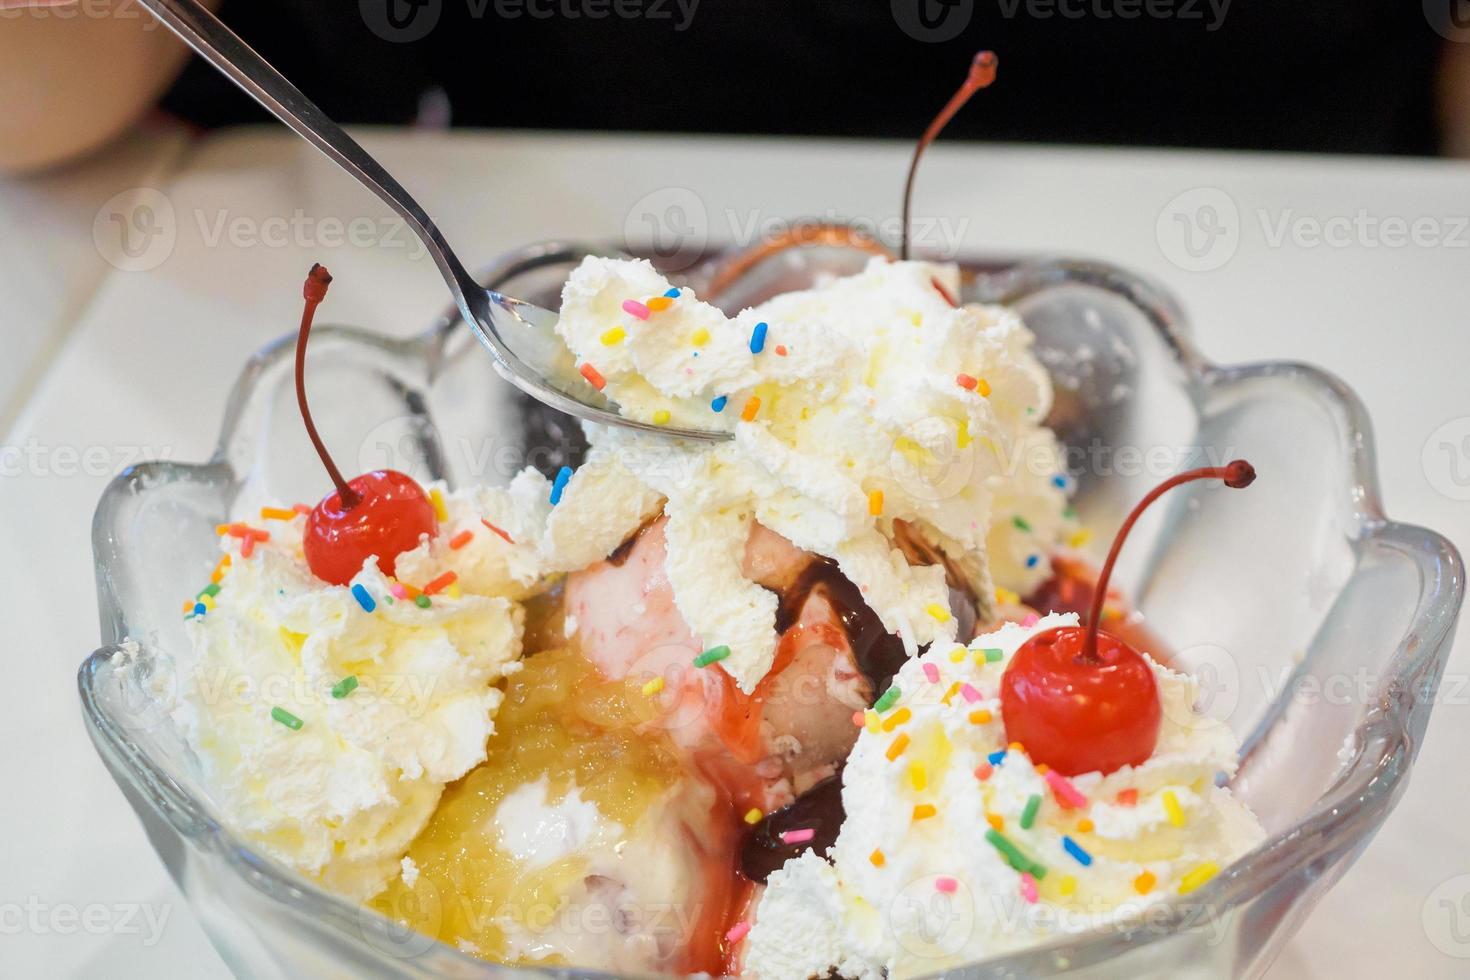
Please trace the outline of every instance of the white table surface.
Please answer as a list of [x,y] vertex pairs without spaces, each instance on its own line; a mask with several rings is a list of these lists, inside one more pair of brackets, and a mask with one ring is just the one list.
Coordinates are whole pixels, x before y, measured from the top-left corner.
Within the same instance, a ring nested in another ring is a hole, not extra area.
[[[78,662],[98,643],[88,529],[93,506],[111,471],[138,457],[203,458],[211,444],[228,386],[250,351],[294,326],[303,269],[320,258],[337,276],[326,319],[402,334],[419,329],[446,301],[434,266],[393,234],[377,244],[335,244],[315,219],[385,219],[388,211],[279,130],[219,134],[178,160],[178,135],[156,132],[116,155],[37,182],[0,182],[0,214],[35,240],[39,253],[0,245],[0,335],[17,358],[0,357],[0,395],[24,399],[9,430],[0,497],[0,603],[4,603],[6,682],[0,685],[0,976],[216,976],[225,972],[84,736],[72,679]],[[1192,312],[1201,348],[1215,360],[1303,359],[1341,374],[1361,395],[1374,417],[1387,509],[1470,545],[1470,503],[1453,498],[1470,468],[1470,393],[1470,235],[1453,217],[1470,214],[1470,166],[1450,163],[1198,153],[948,146],[933,151],[918,184],[917,215],[955,215],[964,249],[1012,254],[1042,252],[1099,256],[1155,276],[1174,289]],[[420,198],[469,262],[531,240],[564,235],[617,240],[659,214],[718,240],[745,235],[750,223],[813,215],[892,221],[910,147],[901,143],[367,133],[365,142]],[[1470,791],[1460,750],[1470,741],[1470,643],[1460,642],[1412,787],[1382,833],[1279,958],[1272,977],[1466,976],[1470,957],[1470,900],[1454,922],[1440,898],[1464,899],[1470,879],[1437,886],[1470,871]],[[141,185],[161,189],[173,211],[173,246],[161,236],[139,254],[148,271],[109,271],[97,256],[122,261],[93,219],[113,195]],[[1393,246],[1372,230],[1351,231],[1347,245],[1313,244],[1303,218],[1359,215],[1375,220],[1431,218],[1430,241]],[[1219,268],[1189,272],[1169,203],[1194,190],[1174,206],[1234,205],[1238,217],[1199,261]],[[287,221],[284,242],[250,237],[270,217]],[[1464,449],[1421,457],[1430,435]],[[1274,236],[1283,218],[1302,235]]]

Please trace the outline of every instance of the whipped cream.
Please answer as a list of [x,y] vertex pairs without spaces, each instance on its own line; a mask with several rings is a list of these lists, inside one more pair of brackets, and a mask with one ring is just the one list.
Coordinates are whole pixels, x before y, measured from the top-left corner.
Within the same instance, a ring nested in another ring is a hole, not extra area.
[[[479,594],[479,588],[516,592],[521,588],[514,556],[485,553],[505,543],[479,525],[475,541],[453,553],[442,542],[469,519],[470,499],[435,489],[450,516],[436,539],[397,567],[402,581],[421,586],[449,569],[451,563],[433,560],[442,550],[452,555],[462,578],[425,608],[392,596],[393,583],[370,560],[354,579],[375,607],[370,613],[349,588],[328,585],[312,575],[301,551],[302,519],[263,522],[271,540],[256,544],[247,558],[234,537],[221,537],[230,560],[207,612],[186,621],[191,648],[172,664],[172,689],[164,692],[173,718],[191,745],[219,807],[231,824],[276,858],[336,891],[358,898],[372,895],[400,870],[400,859],[429,818],[445,785],[481,762],[502,695],[494,683],[519,667],[522,610],[505,595]],[[340,697],[332,689],[350,676],[357,686]]]
[[1029,348],[1033,339],[1013,310],[975,305],[952,308],[934,283],[958,291],[955,266],[875,260],[861,273],[803,292],[788,293],[731,317],[670,284],[648,262],[587,258],[564,288],[558,332],[626,415],[643,421],[729,431],[734,439],[719,444],[652,440],[621,429],[587,426],[592,449],[549,516],[542,552],[549,571],[572,571],[604,556],[661,506],[668,516],[668,572],[679,611],[704,644],[731,648],[721,666],[749,693],[773,665],[776,597],[740,574],[743,549],[754,520],[804,549],[832,558],[911,654],[927,643],[949,644],[957,634],[943,565],[911,566],[893,544],[895,521],[907,522],[949,558],[988,612],[997,585],[1024,594],[1049,575],[1048,552],[1066,531],[1064,484],[1057,442],[1041,424],[1052,402],[1048,376]]
[[[1135,915],[1152,904],[1189,893],[1265,838],[1257,819],[1216,778],[1236,770],[1238,745],[1228,727],[1195,711],[1196,686],[1191,678],[1153,664],[1164,715],[1156,751],[1145,763],[1108,774],[1082,774],[1057,787],[1023,752],[1007,748],[998,694],[1001,675],[1015,650],[1035,633],[1078,621],[1069,614],[1046,616],[1030,628],[1010,624],[963,647],[938,648],[905,665],[895,679],[900,699],[862,732],[843,773],[844,823],[827,862],[809,851],[772,875],[758,906],[744,964],[748,973],[766,980],[840,972],[843,976],[870,978],[928,973],[1032,945],[1052,935],[1091,929]],[[984,833],[996,827],[1025,861],[1023,873]]]

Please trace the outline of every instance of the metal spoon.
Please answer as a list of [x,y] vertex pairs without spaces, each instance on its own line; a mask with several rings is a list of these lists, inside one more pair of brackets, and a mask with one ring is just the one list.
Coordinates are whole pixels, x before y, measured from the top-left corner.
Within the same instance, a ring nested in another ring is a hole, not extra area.
[[464,317],[495,358],[497,371],[514,385],[549,406],[588,421],[630,428],[664,437],[703,440],[729,439],[729,433],[651,425],[621,416],[614,405],[579,375],[572,355],[555,333],[556,314],[479,285],[449,247],[434,222],[395,178],[300,91],[196,0],[140,0],[141,4],[213,66],[304,139],[308,141],[402,216],[431,254]]

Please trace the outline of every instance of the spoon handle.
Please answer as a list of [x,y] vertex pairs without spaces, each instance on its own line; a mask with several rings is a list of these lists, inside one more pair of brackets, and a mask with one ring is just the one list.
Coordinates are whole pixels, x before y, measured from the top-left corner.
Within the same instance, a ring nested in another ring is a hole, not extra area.
[[405,219],[433,257],[460,308],[473,324],[484,320],[489,297],[459,261],[428,214],[384,168],[323,111],[197,0],[138,0],[149,11],[207,61],[281,121],[344,169]]

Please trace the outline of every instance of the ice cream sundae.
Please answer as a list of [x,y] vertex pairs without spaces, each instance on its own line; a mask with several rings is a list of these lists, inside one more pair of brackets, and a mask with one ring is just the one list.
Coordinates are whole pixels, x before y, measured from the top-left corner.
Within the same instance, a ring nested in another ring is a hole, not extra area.
[[[193,647],[172,705],[227,819],[273,859],[416,930],[486,960],[636,972],[873,977],[933,972],[1112,920],[1198,888],[1261,839],[1260,826],[1216,779],[1234,772],[1237,748],[1229,730],[1194,713],[1192,685],[1115,617],[1101,632],[1115,552],[1094,582],[1067,548],[1080,535],[1056,439],[1044,425],[1053,393],[1020,316],[1007,308],[963,303],[954,265],[876,257],[860,272],[729,314],[640,260],[587,258],[564,284],[558,329],[586,381],[640,422],[725,430],[729,441],[691,443],[589,424],[586,461],[549,475],[527,469],[506,486],[452,489],[386,470],[344,480],[311,422],[303,364],[313,314],[331,279],[319,266],[308,276],[296,367],[301,416],[335,488],[315,507],[284,502],[221,526],[222,558],[212,582],[186,609]],[[924,140],[994,75],[994,58],[983,58]],[[1246,486],[1247,465],[1176,477],[1212,479]]]

